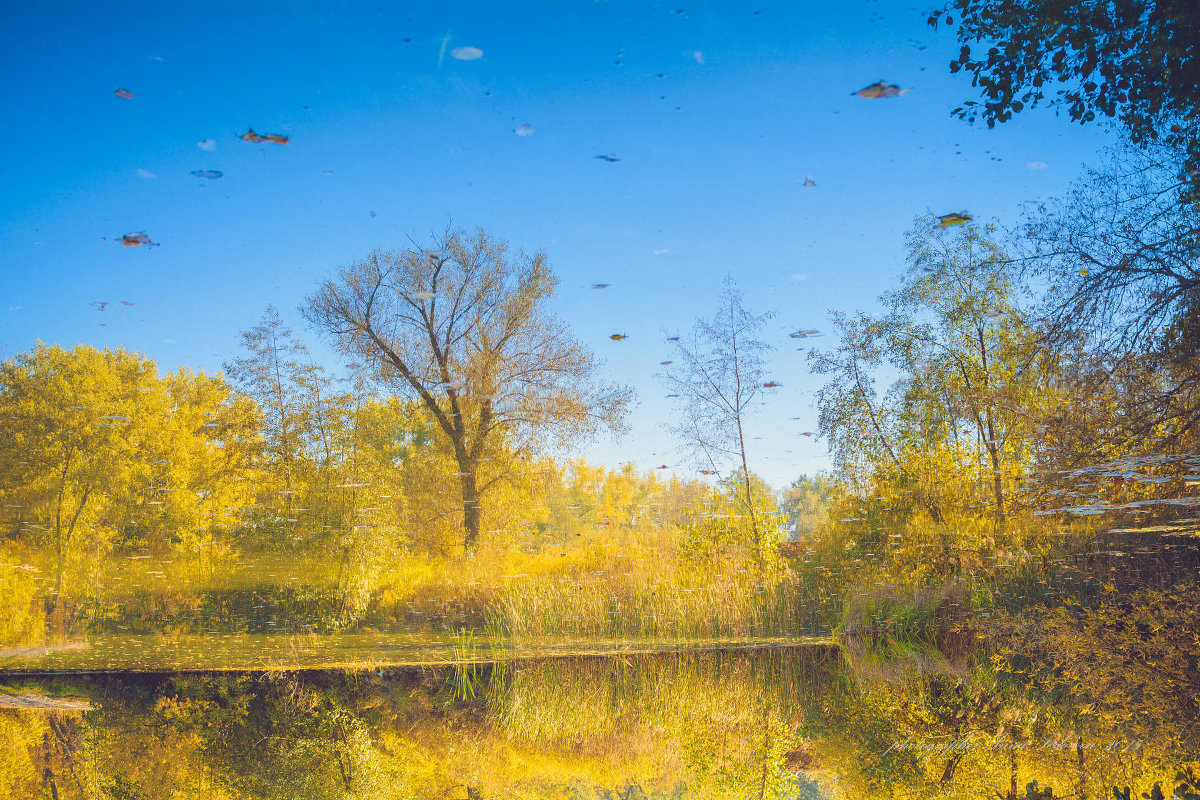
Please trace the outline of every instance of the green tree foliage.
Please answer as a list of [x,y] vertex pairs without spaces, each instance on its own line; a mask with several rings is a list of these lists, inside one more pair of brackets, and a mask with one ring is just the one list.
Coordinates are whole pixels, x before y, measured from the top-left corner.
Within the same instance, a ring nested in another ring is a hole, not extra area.
[[289,512],[293,507],[293,496],[298,477],[306,461],[331,460],[329,408],[330,396],[329,382],[321,368],[313,363],[306,347],[296,339],[273,306],[268,306],[260,323],[242,334],[243,345],[248,355],[225,364],[226,372],[241,392],[255,401],[262,412],[262,427],[271,474],[279,479],[283,487],[280,491]]
[[629,393],[600,385],[595,378],[595,360],[545,308],[557,282],[543,254],[512,253],[506,243],[479,230],[473,235],[449,233],[436,237],[430,249],[374,253],[363,261],[345,268],[309,298],[304,314],[319,329],[331,336],[342,353],[361,362],[374,381],[421,402],[433,419],[435,432],[449,441],[457,465],[463,517],[463,543],[469,551],[479,539],[481,489],[477,474],[480,460],[501,434],[516,450],[527,451],[550,439],[569,444],[605,425],[617,430]]
[[828,503],[835,487],[823,476],[810,476],[804,475],[794,481],[781,495],[779,509],[784,516],[791,531],[791,538],[801,540],[808,538],[816,529],[819,523],[824,519]]
[[[936,522],[942,522],[948,509],[963,511],[986,504],[995,523],[1001,526],[1011,511],[1013,490],[1034,447],[1033,431],[1054,396],[1047,392],[1045,357],[1017,304],[1010,262],[991,238],[991,230],[973,226],[957,231],[939,231],[930,219],[921,219],[909,235],[909,265],[897,288],[880,297],[887,313],[879,317],[834,315],[834,324],[842,339],[836,350],[810,353],[813,372],[830,377],[818,396],[821,432],[830,442],[838,468],[860,496],[895,494],[892,504],[922,509]],[[874,388],[876,377],[889,371],[899,378],[882,398]]]

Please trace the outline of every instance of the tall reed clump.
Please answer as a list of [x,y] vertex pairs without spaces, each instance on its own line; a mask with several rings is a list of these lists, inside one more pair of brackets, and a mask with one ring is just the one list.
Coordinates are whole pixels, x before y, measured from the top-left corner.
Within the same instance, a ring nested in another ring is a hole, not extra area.
[[476,651],[474,634],[461,628],[452,636],[453,674],[451,685],[452,693],[455,699],[460,701],[475,700],[480,682],[480,675],[477,663],[478,655]]
[[951,583],[914,590],[911,595],[904,595],[898,590],[878,587],[851,596],[846,604],[842,622],[835,634],[854,673],[860,678],[896,683],[923,671],[939,671],[957,675],[964,675],[973,653],[974,633],[965,621],[969,593],[963,584]]
[[589,657],[529,662],[513,670],[502,690],[489,695],[488,722],[514,740],[545,743],[572,742],[595,735],[620,737],[641,726],[661,735],[682,736],[698,730],[718,728],[726,735],[738,730],[755,729],[761,724],[763,711],[799,720],[812,700],[821,696],[820,688],[836,678],[841,667],[832,648],[807,648],[800,650],[777,649],[745,655],[720,652],[683,652],[615,659]]
[[500,591],[490,611],[496,627],[515,637],[567,636],[585,638],[716,638],[777,637],[798,635],[811,628],[810,615],[790,595],[785,585],[764,586],[747,579],[741,580],[720,576],[700,585],[682,586],[668,578],[641,583],[623,583],[606,580],[561,579],[513,584]]

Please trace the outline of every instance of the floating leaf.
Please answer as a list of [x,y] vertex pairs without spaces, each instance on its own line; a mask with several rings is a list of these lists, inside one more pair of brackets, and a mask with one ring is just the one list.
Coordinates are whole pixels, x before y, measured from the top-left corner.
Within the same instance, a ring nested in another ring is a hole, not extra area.
[[152,242],[145,232],[140,232],[122,235],[121,240],[122,246],[126,248],[133,247],[149,247],[158,246],[157,243]]
[[269,142],[286,145],[289,144],[289,137],[276,134],[259,134],[251,128],[245,133],[239,135],[239,138],[246,142],[255,143]]
[[943,230],[951,226],[967,224],[974,218],[965,212],[959,213],[950,213],[939,217],[939,223],[933,227]]
[[890,98],[899,96],[908,93],[910,89],[900,87],[881,80],[851,94],[868,99],[885,98]]

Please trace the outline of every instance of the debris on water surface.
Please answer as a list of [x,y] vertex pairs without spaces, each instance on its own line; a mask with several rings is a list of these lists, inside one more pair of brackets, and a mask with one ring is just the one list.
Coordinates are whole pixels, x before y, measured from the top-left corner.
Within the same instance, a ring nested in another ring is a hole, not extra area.
[[284,145],[288,145],[290,141],[289,137],[277,134],[259,134],[251,128],[247,132],[238,136],[244,141],[254,143],[270,142]]
[[934,228],[943,230],[951,226],[958,225],[962,225],[971,222],[973,217],[965,212],[953,213],[939,216],[939,223]]
[[483,57],[483,51],[477,47],[469,46],[453,48],[450,53],[455,60],[467,61],[477,60]]
[[223,172],[219,170],[194,170],[190,173],[197,178],[214,180],[223,177]]
[[121,243],[124,248],[135,247],[153,247],[159,245],[151,240],[145,232],[124,234],[121,238]]
[[901,87],[881,80],[851,94],[864,98],[871,99],[896,97],[908,93],[910,89]]
[[122,88],[117,88],[114,92],[115,96],[122,99],[132,99],[136,96],[134,93],[126,89]]

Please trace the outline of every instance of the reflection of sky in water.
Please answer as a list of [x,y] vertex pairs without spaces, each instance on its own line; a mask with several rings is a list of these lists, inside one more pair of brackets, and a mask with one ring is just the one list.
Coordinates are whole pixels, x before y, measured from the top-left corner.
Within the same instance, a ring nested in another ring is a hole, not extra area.
[[[2,13],[0,62],[16,89],[2,137],[6,192],[0,203],[1,357],[11,357],[37,340],[127,347],[153,357],[167,370],[177,363],[213,370],[236,353],[239,331],[253,325],[269,302],[290,313],[321,277],[377,247],[401,247],[447,225],[482,226],[520,246],[546,249],[562,280],[556,309],[604,359],[611,378],[633,384],[642,396],[631,436],[619,445],[598,444],[589,457],[612,464],[633,458],[645,470],[674,458],[659,424],[671,410],[653,376],[668,351],[662,340],[713,310],[723,274],[735,275],[751,308],[777,310],[775,377],[783,384],[749,422],[762,458],[756,470],[778,486],[823,464],[820,443],[790,435],[814,429],[813,388],[796,345],[786,333],[826,326],[826,309],[870,308],[903,262],[902,235],[917,214],[967,211],[978,219],[1014,223],[1023,200],[1060,192],[1105,136],[1045,113],[1025,113],[993,132],[951,119],[948,112],[976,91],[944,66],[957,51],[950,34],[927,28],[923,11],[906,3],[705,5],[696,8],[581,2],[523,7],[459,3],[404,10],[353,6],[330,13],[281,13],[280,7],[212,3],[183,7],[8,6]],[[868,100],[851,94],[882,80],[912,91]],[[250,130],[290,142],[238,140]]]

